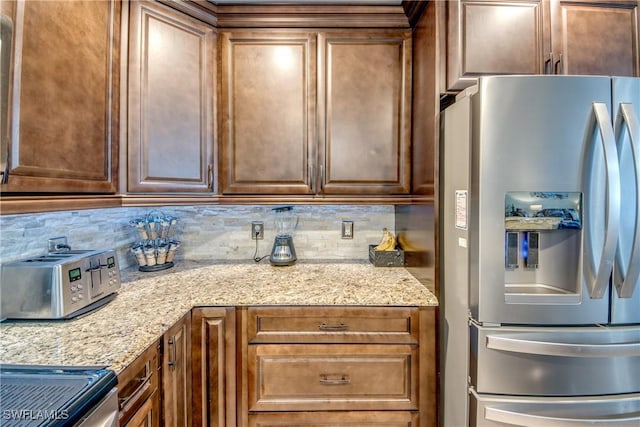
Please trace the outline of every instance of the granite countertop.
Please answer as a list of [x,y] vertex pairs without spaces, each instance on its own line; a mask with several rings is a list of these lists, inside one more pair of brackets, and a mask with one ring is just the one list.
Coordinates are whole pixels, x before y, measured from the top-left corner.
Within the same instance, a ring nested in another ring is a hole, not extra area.
[[378,268],[365,261],[335,262],[299,262],[289,267],[273,267],[266,262],[259,263],[239,262],[210,263],[179,260],[175,267],[161,272],[143,273],[133,268],[121,271],[123,284],[116,298],[105,306],[83,317],[65,321],[39,322],[0,322],[0,363],[100,366],[109,366],[118,373],[122,370],[194,306],[304,305],[426,306],[436,306],[438,303],[434,295],[404,268]]

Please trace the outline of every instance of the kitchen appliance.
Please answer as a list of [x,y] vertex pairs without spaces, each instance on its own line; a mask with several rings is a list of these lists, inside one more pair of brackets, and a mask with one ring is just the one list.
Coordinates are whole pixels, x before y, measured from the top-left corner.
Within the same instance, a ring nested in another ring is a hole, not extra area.
[[476,426],[499,426],[640,425],[640,154],[640,79],[587,76],[497,76],[480,78],[478,84],[457,96],[455,102],[442,112],[441,236],[441,326],[442,424],[447,427]]
[[113,299],[121,285],[118,261],[114,250],[68,250],[57,252],[52,252],[45,255],[0,265],[1,273],[0,290],[1,294],[0,315],[1,319],[65,319],[79,316],[105,304]]
[[21,365],[0,365],[0,412],[2,416],[2,425],[7,427],[16,426],[36,426],[59,427],[67,426],[106,427],[118,427],[119,408],[117,394],[117,377],[113,371],[100,367],[68,367]]
[[297,259],[292,237],[293,233],[297,227],[298,219],[293,212],[293,206],[282,206],[273,208],[276,234],[270,257],[271,264],[275,266],[289,266],[294,264]]

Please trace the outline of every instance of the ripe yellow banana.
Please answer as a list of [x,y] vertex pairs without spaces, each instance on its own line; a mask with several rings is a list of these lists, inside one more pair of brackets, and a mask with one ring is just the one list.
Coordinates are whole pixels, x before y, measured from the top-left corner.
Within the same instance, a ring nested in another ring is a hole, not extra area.
[[395,250],[396,242],[394,234],[390,232],[387,228],[383,228],[383,236],[381,241],[374,249],[377,251],[391,251]]

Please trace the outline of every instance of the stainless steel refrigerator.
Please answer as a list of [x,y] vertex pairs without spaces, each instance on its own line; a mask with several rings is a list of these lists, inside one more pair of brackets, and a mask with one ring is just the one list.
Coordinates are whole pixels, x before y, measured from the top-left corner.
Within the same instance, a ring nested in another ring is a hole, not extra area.
[[587,76],[498,76],[479,79],[479,84],[458,95],[455,102],[442,112],[441,171],[441,325],[440,330],[441,424],[447,427],[478,426],[640,426],[640,79]]

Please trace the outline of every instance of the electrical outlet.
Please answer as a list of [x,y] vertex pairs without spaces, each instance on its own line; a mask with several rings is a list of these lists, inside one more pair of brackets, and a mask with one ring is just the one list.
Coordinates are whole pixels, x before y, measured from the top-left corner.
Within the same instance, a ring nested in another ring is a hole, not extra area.
[[349,221],[343,220],[342,222],[341,235],[342,239],[353,239],[354,230],[353,225],[353,221]]
[[251,236],[252,240],[260,240],[264,239],[264,223],[261,221],[253,221],[251,224]]

